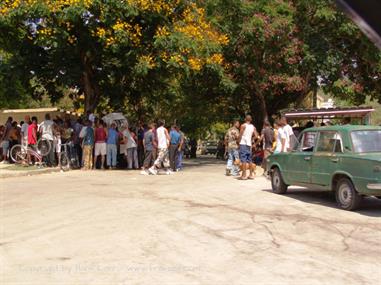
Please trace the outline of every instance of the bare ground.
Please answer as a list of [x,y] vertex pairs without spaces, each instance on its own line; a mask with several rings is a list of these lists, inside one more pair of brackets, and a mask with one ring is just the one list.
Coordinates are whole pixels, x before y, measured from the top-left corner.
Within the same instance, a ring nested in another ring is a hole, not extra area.
[[254,181],[238,181],[231,177],[224,177],[224,166],[211,159],[189,162],[186,171],[169,176],[141,176],[139,172],[113,171],[72,172],[48,174],[30,177],[0,179],[0,284],[108,284],[308,284],[381,284],[381,200],[371,198],[366,200],[361,210],[357,212],[348,212],[337,209],[333,197],[327,193],[309,191],[299,188],[291,188],[289,194],[284,196],[273,194],[270,190],[270,182],[260,176]]

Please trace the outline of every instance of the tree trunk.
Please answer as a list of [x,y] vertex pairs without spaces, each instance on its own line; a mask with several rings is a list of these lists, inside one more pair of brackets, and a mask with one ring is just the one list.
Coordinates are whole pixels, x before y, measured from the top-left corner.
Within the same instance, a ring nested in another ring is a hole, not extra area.
[[250,109],[254,120],[254,123],[258,131],[262,130],[263,125],[263,121],[268,120],[268,116],[267,107],[266,101],[263,95],[257,93],[257,96],[255,96],[255,99]]
[[310,87],[311,73],[309,72],[308,71],[304,79],[304,81],[305,83],[303,88],[300,92],[299,96],[296,98],[295,103],[295,108],[297,108],[301,107],[302,104],[305,99],[308,95],[310,91]]
[[318,97],[317,99],[318,91],[318,87],[316,86],[314,86],[313,93],[313,100],[312,98],[313,104],[313,108],[317,108],[317,101]]
[[92,67],[91,60],[87,54],[84,54],[81,56],[82,66],[83,64],[82,82],[84,90],[84,94],[85,98],[84,106],[85,112],[89,111],[93,113],[95,110],[99,102],[100,96],[100,90],[98,85],[95,79],[94,71]]

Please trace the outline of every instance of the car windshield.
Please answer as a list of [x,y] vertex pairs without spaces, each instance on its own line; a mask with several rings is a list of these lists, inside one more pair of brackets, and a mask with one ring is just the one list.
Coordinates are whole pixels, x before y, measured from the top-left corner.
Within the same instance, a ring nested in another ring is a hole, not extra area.
[[351,133],[352,141],[353,143],[354,151],[359,153],[368,152],[381,152],[381,130],[364,130],[360,131],[355,131]]

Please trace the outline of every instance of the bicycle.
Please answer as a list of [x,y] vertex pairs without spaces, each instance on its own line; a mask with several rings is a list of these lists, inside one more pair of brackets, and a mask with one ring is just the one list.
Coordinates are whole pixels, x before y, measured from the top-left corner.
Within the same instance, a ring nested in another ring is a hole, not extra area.
[[44,165],[43,158],[48,155],[52,147],[50,141],[43,139],[39,139],[36,145],[36,150],[32,147],[19,144],[14,145],[11,149],[10,152],[10,156],[12,160],[13,161],[18,164],[24,164],[28,162],[28,158],[30,158],[34,157],[35,161],[35,164],[42,166]]
[[62,146],[61,147],[61,151],[59,155],[60,166],[61,170],[66,171],[70,169],[79,168],[79,162],[77,157],[74,151],[74,145],[71,141],[60,145]]

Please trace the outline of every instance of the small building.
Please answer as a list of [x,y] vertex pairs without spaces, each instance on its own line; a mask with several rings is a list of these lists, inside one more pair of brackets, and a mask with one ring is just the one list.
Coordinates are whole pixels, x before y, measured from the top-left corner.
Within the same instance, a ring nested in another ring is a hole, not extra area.
[[355,119],[359,120],[361,124],[367,125],[371,125],[371,114],[376,110],[372,107],[347,107],[341,108],[337,108],[307,109],[289,110],[282,113],[287,119],[295,121],[302,120],[311,120],[316,121],[320,120],[323,121],[348,118]]
[[5,123],[8,117],[12,117],[16,122],[24,121],[25,116],[28,115],[31,117],[36,116],[39,123],[45,119],[45,114],[49,113],[52,119],[60,118],[63,119],[68,118],[73,119],[78,117],[82,114],[68,111],[54,107],[50,107],[49,108],[45,108],[23,109],[16,109],[0,110],[0,125]]

